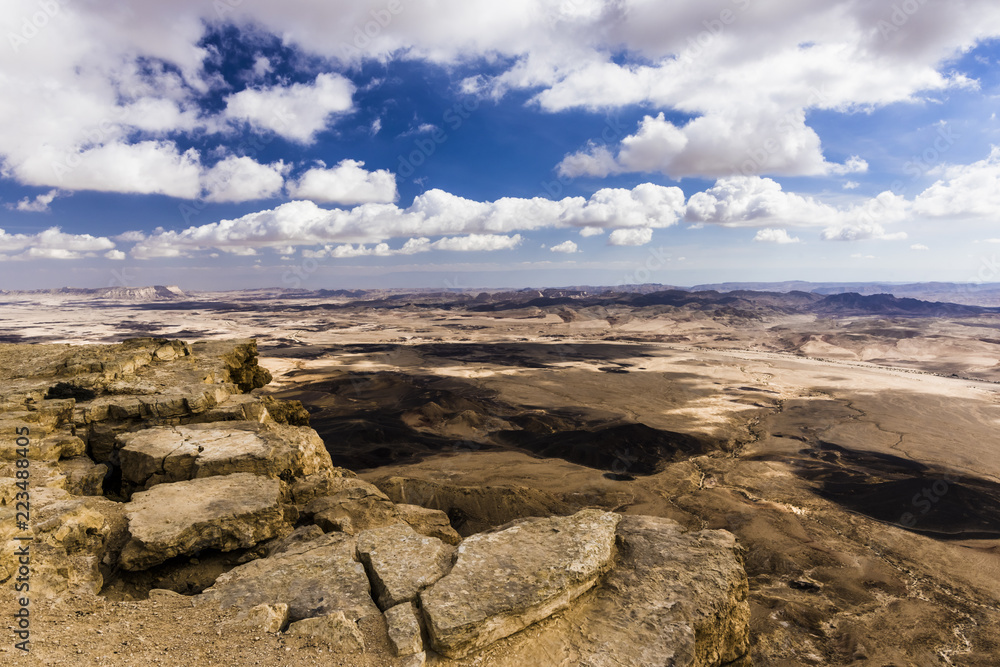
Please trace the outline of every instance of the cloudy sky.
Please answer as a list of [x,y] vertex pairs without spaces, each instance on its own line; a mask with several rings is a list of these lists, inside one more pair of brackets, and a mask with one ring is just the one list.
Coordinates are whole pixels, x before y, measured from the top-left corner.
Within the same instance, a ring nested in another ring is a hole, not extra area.
[[187,289],[408,286],[451,287],[790,280],[1000,281],[1000,5],[994,0],[545,0],[281,0],[3,0],[0,11],[0,289],[175,283]]

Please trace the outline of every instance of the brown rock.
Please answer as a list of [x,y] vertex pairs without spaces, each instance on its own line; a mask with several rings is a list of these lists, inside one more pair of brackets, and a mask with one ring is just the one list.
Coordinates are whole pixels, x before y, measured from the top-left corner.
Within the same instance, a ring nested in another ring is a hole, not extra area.
[[128,570],[146,569],[175,556],[195,553],[207,547],[224,551],[249,547],[278,534],[285,528],[284,512],[281,503],[281,488],[278,480],[245,473],[240,473],[155,486],[149,491],[137,493],[125,507],[129,522],[130,539],[121,554],[120,566]]
[[393,525],[361,532],[357,539],[357,555],[367,570],[379,608],[386,609],[416,599],[419,592],[445,576],[451,568],[454,548],[438,539],[418,534],[407,524],[399,523]]

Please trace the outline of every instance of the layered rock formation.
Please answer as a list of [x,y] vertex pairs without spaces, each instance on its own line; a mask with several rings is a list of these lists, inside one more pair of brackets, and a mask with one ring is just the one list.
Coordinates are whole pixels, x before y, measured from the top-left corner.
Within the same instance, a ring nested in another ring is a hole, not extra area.
[[[72,595],[96,595],[116,582],[169,581],[201,609],[238,610],[218,632],[284,633],[349,656],[388,655],[399,664],[726,665],[742,659],[748,648],[747,581],[736,540],[726,531],[685,532],[673,521],[588,509],[577,511],[538,497],[538,517],[502,524],[509,513],[469,491],[463,525],[485,529],[461,539],[446,514],[418,493],[404,480],[387,480],[384,491],[333,465],[322,440],[307,426],[300,406],[277,403],[255,392],[270,379],[257,363],[254,341],[203,343],[138,338],[118,345],[85,347],[0,345],[0,540],[7,544],[0,559],[0,584],[15,576],[14,539],[30,535],[34,548],[32,594],[54,600]],[[16,512],[19,492],[31,494],[31,521],[21,522]],[[185,579],[202,561],[224,571]],[[18,470],[30,470],[30,484],[19,486]],[[148,591],[151,604],[170,593]]]

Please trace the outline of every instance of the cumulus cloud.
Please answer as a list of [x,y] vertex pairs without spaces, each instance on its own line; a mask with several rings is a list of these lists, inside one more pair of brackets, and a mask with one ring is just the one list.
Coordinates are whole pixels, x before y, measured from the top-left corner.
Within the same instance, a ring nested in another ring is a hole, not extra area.
[[395,174],[384,169],[371,172],[364,169],[364,162],[347,159],[342,161],[333,168],[327,169],[323,166],[309,169],[299,179],[288,186],[288,193],[292,198],[307,199],[319,203],[335,203],[345,205],[394,202],[398,197]]
[[758,230],[753,240],[755,242],[760,242],[782,244],[792,244],[801,242],[798,237],[791,237],[786,229],[768,228]]
[[784,191],[773,179],[756,177],[734,177],[720,180],[711,189],[692,195],[688,202],[686,217],[691,222],[717,224],[729,227],[773,227],[777,228],[819,226],[825,227],[821,237],[825,240],[899,239],[906,238],[906,232],[888,233],[883,225],[903,221],[911,215],[911,203],[901,196],[885,191],[876,197],[845,208],[839,208],[810,197]]
[[583,228],[597,226],[632,231],[615,237],[615,241],[626,240],[634,244],[652,235],[652,229],[675,225],[684,211],[685,199],[681,189],[645,183],[631,189],[601,189],[588,198],[572,197],[561,200],[505,198],[492,202],[478,202],[435,189],[420,195],[405,209],[394,204],[372,203],[359,205],[351,209],[324,209],[312,201],[291,201],[275,208],[250,214],[234,220],[225,220],[180,231],[160,231],[139,242],[132,251],[136,258],[175,257],[205,249],[252,248],[361,243],[379,243],[395,238],[467,235],[470,243],[477,239],[476,234],[493,235],[544,228]]
[[929,247],[923,244],[914,244],[910,246],[911,251],[912,250],[919,251],[925,251],[929,250]]
[[10,234],[0,228],[0,253],[11,260],[36,259],[76,259],[95,256],[98,251],[114,249],[115,245],[109,238],[97,237],[87,234],[68,234],[63,232],[56,226],[35,234]]
[[598,227],[585,227],[579,231],[580,236],[584,237],[588,237],[602,235],[605,233],[605,229]]
[[[0,105],[0,160],[4,174],[34,186],[190,196],[194,189],[180,150],[165,143],[154,148],[176,167],[165,172],[174,181],[161,187],[137,184],[125,170],[100,171],[102,152],[83,158],[85,175],[57,183],[51,163],[111,146],[170,141],[171,133],[219,132],[231,121],[307,144],[353,106],[354,86],[337,71],[320,72],[312,82],[252,87],[228,95],[221,117],[205,112],[204,101],[220,87],[204,65],[213,53],[203,42],[207,25],[229,23],[279,37],[292,49],[340,66],[402,57],[444,64],[505,63],[473,76],[461,87],[499,97],[513,90],[533,91],[532,105],[549,113],[571,108],[606,109],[641,104],[671,113],[672,121],[653,114],[616,149],[586,150],[563,161],[564,173],[594,173],[650,169],[671,175],[816,174],[835,169],[824,160],[816,133],[804,122],[808,110],[853,111],[920,99],[943,90],[976,85],[943,65],[983,40],[1000,35],[1000,7],[992,0],[968,0],[960,12],[945,3],[923,3],[902,29],[879,30],[893,16],[893,3],[808,0],[793,5],[777,0],[732,3],[730,23],[715,28],[719,14],[694,1],[662,3],[627,0],[620,2],[527,0],[483,6],[458,0],[442,0],[429,12],[403,12],[380,25],[374,17],[389,12],[383,0],[339,2],[232,3],[179,0],[169,3],[58,3],[59,13],[28,39],[21,36],[23,19],[40,11],[36,0],[6,0],[0,7],[0,21],[8,42],[0,57],[5,89],[17,91],[17,104]],[[274,64],[258,54],[248,72],[256,80],[274,75]],[[156,159],[146,145],[143,162]]]
[[650,228],[634,228],[630,229],[615,229],[609,236],[608,245],[619,246],[639,246],[647,244],[652,240],[653,230]]
[[304,256],[310,258],[331,258],[338,259],[368,256],[389,256],[410,255],[438,250],[457,252],[488,252],[514,249],[522,243],[523,239],[520,235],[507,236],[497,235],[471,234],[463,237],[445,237],[433,242],[428,237],[412,238],[406,241],[401,247],[394,249],[387,243],[378,243],[370,247],[364,244],[344,244],[337,246],[328,245],[320,249],[303,251]]
[[249,88],[227,97],[224,115],[229,119],[248,122],[254,129],[272,132],[286,139],[304,144],[311,144],[318,133],[326,128],[332,116],[349,111],[353,108],[354,84],[339,74],[324,73],[318,75],[312,84],[297,83],[292,85],[257,89]]
[[207,192],[205,200],[211,202],[239,202],[273,197],[281,192],[284,184],[284,175],[287,171],[287,166],[281,161],[267,165],[260,164],[251,158],[231,156],[219,162],[204,175],[204,186]]
[[110,250],[104,254],[104,257],[108,259],[118,261],[127,259],[125,253],[119,250]]
[[135,230],[130,230],[112,237],[115,241],[124,242],[141,242],[147,238],[145,233]]
[[20,200],[15,204],[5,204],[9,210],[16,210],[22,212],[50,212],[50,205],[60,193],[54,189],[46,193],[38,195],[33,199],[26,197]]
[[181,152],[173,141],[149,141],[131,144],[122,142],[114,142],[87,149],[61,151],[51,145],[44,146],[33,155],[26,157],[15,169],[22,182],[33,185],[55,185],[64,190],[87,190],[136,194],[161,194],[176,197],[193,199],[199,197],[203,170],[198,152],[192,149]]
[[568,240],[551,247],[550,250],[552,252],[569,254],[578,253],[578,247],[576,243],[570,240]]
[[944,167],[942,177],[915,198],[914,207],[916,213],[924,216],[946,218],[974,218],[995,220],[1000,206],[1000,146],[993,146],[988,156],[984,159],[968,165],[952,165]]
[[561,174],[569,177],[587,176],[600,177],[628,172],[661,173],[678,180],[688,176],[722,177],[740,173],[747,175],[764,173],[799,175],[819,175],[829,173],[850,173],[859,166],[849,163],[842,165],[828,163],[823,159],[818,135],[804,124],[804,114],[799,114],[779,131],[772,119],[744,114],[719,114],[702,116],[678,127],[661,113],[657,116],[647,116],[641,121],[637,133],[623,138],[616,153],[604,145],[597,145],[565,157],[557,168]]

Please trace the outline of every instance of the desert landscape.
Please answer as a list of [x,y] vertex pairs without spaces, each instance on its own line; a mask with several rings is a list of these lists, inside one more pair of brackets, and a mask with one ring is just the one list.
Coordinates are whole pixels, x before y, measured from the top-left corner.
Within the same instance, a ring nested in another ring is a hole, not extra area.
[[[644,286],[505,291],[255,291],[193,294],[170,288],[10,292],[0,295],[3,372],[3,515],[5,579],[16,579],[16,428],[27,425],[40,436],[31,460],[32,537],[31,664],[657,665],[992,665],[999,650],[1000,473],[993,430],[1000,419],[1000,309],[879,294],[692,290]],[[2,600],[10,633],[15,601],[9,594]]]

